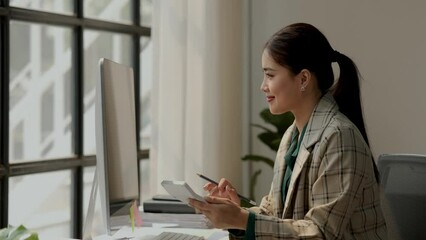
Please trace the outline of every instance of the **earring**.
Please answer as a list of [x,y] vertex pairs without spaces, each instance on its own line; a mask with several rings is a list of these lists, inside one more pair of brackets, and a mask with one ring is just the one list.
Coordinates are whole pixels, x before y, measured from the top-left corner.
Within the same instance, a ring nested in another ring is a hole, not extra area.
[[305,85],[304,87],[303,85],[300,89],[301,92],[304,92],[306,89]]

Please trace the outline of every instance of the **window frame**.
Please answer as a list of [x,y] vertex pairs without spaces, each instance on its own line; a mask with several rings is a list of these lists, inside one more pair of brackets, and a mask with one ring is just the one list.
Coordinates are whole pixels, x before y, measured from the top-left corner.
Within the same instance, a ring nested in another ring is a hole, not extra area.
[[[132,60],[135,80],[136,136],[139,136],[140,128],[140,61],[140,38],[145,37],[151,37],[151,27],[140,26],[140,0],[130,0],[132,23],[127,24],[94,19],[84,17],[83,0],[73,0],[74,7],[73,15],[68,15],[14,7],[9,6],[9,0],[0,0],[0,110],[1,114],[0,127],[0,229],[8,226],[9,177],[62,170],[72,170],[71,189],[71,238],[82,238],[83,218],[83,168],[96,165],[96,155],[83,155],[83,118],[84,110],[83,105],[84,57],[83,38],[84,30],[98,30],[116,33],[124,33],[132,36]],[[53,26],[71,27],[73,33],[72,42],[72,53],[73,74],[71,86],[73,90],[71,94],[73,125],[74,132],[72,137],[73,147],[73,156],[68,158],[48,159],[35,159],[31,162],[9,163],[9,97],[10,39],[10,23],[13,19],[30,23],[38,23]],[[139,169],[140,160],[149,160],[149,149],[141,149],[140,137],[137,137],[138,155],[137,160]]]

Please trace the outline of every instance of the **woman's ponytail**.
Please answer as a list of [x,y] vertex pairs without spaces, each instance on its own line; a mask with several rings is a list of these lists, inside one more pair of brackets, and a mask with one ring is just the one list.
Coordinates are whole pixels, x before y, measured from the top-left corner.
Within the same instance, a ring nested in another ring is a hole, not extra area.
[[339,64],[340,71],[340,75],[338,80],[333,87],[333,95],[335,99],[338,104],[340,112],[341,112],[351,120],[357,127],[360,131],[365,141],[369,144],[363,119],[363,116],[361,104],[360,94],[359,73],[357,67],[351,59],[345,55],[335,51],[334,53],[335,57],[335,61]]
[[[359,130],[368,146],[369,143],[363,118],[363,114],[360,95],[360,82],[359,73],[358,69],[353,61],[347,56],[336,51],[334,51],[332,55],[332,60],[338,63],[340,69],[340,73],[338,81],[334,85],[332,90],[334,98],[339,106],[339,111],[349,118],[356,126]],[[378,183],[380,179],[379,173],[376,165],[373,158],[374,174]]]

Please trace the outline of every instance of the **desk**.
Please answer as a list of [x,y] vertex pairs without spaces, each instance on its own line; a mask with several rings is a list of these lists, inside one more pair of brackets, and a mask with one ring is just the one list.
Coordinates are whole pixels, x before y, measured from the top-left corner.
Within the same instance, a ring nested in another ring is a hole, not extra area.
[[99,236],[92,239],[97,240],[110,240],[127,239],[144,240],[148,240],[161,233],[166,231],[169,232],[173,232],[184,233],[198,236],[202,236],[208,240],[228,240],[228,232],[223,230],[217,229],[204,229],[182,228],[165,228],[149,227],[145,227],[135,228],[133,233],[131,227],[125,226],[119,230],[112,236]]

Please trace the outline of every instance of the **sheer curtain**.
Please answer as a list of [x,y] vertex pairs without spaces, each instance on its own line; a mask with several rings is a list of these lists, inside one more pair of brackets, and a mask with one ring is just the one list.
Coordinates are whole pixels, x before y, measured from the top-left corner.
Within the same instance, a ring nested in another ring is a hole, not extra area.
[[152,95],[152,143],[150,153],[151,168],[150,177],[152,193],[165,193],[160,184],[163,179],[186,180],[199,194],[205,182],[195,174],[200,173],[217,180],[223,177],[230,179],[237,188],[241,189],[242,185],[241,145],[242,70],[242,0],[178,0],[154,1],[152,35],[154,54],[154,79]]

